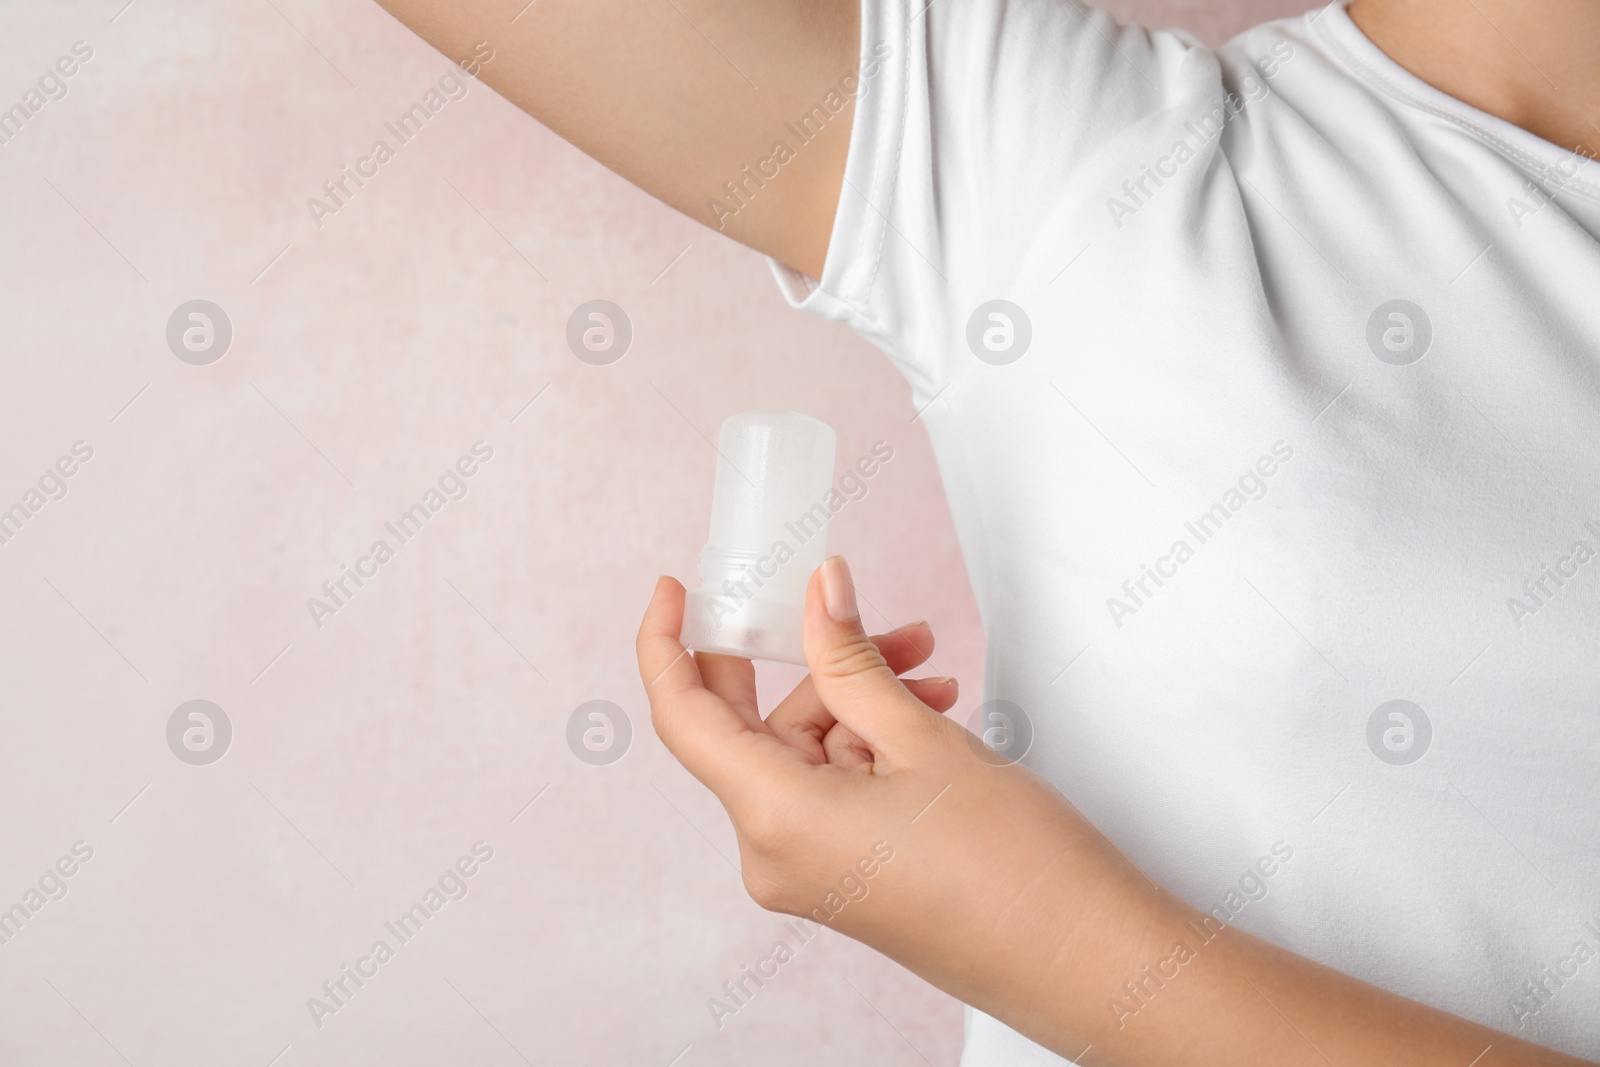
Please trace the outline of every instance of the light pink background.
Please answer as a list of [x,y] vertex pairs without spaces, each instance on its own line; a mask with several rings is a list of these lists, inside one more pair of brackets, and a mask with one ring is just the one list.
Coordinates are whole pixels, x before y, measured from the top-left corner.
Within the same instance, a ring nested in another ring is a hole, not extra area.
[[[0,106],[8,107],[80,38],[95,56],[0,154],[0,290],[7,346],[0,372],[0,508],[9,507],[80,438],[95,456],[0,552],[0,908],[9,907],[80,838],[95,855],[0,953],[0,1062],[8,1064],[738,1064],[955,1064],[961,1006],[864,948],[824,932],[719,1031],[705,1002],[784,934],[781,920],[748,902],[735,875],[736,843],[719,805],[669,757],[651,731],[630,640],[655,575],[690,577],[704,539],[718,422],[746,407],[792,406],[833,423],[844,463],[885,439],[896,457],[834,524],[832,545],[852,560],[874,628],[928,617],[941,645],[927,671],[960,676],[965,714],[981,699],[982,635],[929,448],[902,383],[881,355],[846,331],[785,309],[760,259],[637,193],[481,86],[445,109],[319,231],[304,203],[448,69],[448,63],[367,2],[102,0],[8,7],[0,19]],[[319,631],[305,601],[359,555],[478,439],[495,448],[464,499],[450,504]],[[306,1003],[480,838],[495,858],[336,1015],[314,1027]],[[565,321],[576,304],[599,296],[625,307],[636,337],[621,363],[591,368],[565,348]],[[172,309],[198,296],[221,304],[235,328],[227,357],[204,368],[174,359],[163,336]],[[632,717],[633,746],[619,763],[593,768],[572,757],[563,734],[573,708],[602,697]],[[189,767],[166,748],[168,715],[194,697],[220,704],[236,732],[220,763]],[[1118,14],[1186,26],[1211,41],[1302,3],[1132,4]],[[769,692],[793,682],[796,671],[762,669]]]

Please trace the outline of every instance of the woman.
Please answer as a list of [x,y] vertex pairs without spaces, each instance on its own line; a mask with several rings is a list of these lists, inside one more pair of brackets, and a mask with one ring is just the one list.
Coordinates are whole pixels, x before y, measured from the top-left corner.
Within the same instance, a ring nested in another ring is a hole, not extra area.
[[997,757],[941,716],[957,694],[949,679],[898,680],[932,649],[923,624],[868,638],[842,559],[813,575],[807,609],[808,680],[763,720],[748,662],[681,648],[682,586],[661,580],[639,632],[639,662],[662,740],[725,804],[739,834],[746,886],[763,906],[815,918],[884,952],[973,1006],[964,1064],[1410,1063],[1455,1067],[1576,1062],[1600,1056],[1600,807],[1595,794],[1600,456],[1593,433],[1600,397],[1600,4],[1557,0],[1532,15],[1493,0],[1362,0],[1255,28],[1214,53],[1181,33],[1149,33],[1055,0],[790,0],[740,5],[487,0],[468,9],[413,0],[384,4],[450,56],[488,39],[497,56],[481,77],[547,125],[664,201],[770,256],[793,303],[855,326],[904,370],[937,452],[990,640],[984,711],[1008,733]]

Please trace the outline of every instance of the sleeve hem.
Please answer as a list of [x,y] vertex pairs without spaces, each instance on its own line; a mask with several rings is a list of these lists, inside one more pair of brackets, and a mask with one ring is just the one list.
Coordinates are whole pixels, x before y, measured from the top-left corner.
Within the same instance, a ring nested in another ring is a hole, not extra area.
[[872,331],[874,319],[867,310],[887,234],[905,131],[906,106],[913,35],[924,19],[911,20],[906,0],[862,0],[858,86],[844,174],[820,281],[769,258],[769,263],[783,298],[793,307]]

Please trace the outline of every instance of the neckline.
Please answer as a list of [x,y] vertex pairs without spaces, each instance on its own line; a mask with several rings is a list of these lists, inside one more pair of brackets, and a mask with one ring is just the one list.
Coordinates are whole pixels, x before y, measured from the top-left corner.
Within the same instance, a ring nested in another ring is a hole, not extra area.
[[1576,193],[1600,203],[1600,161],[1564,148],[1510,122],[1476,108],[1432,86],[1394,61],[1364,34],[1347,13],[1348,0],[1335,0],[1305,17],[1313,32],[1319,35],[1339,62],[1363,81],[1406,107],[1422,111],[1458,128],[1514,164],[1535,180],[1547,181],[1555,174],[1554,191]]

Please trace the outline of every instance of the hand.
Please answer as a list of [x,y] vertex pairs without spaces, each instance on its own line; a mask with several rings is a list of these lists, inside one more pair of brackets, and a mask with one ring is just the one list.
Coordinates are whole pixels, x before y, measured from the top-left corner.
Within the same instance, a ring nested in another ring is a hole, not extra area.
[[[805,604],[804,647],[810,674],[763,722],[757,709],[753,668],[742,658],[686,652],[678,640],[685,590],[669,577],[659,580],[639,633],[637,650],[657,732],[677,758],[720,798],[738,834],[744,883],[758,904],[822,923],[878,949],[944,990],[1064,1056],[1080,1058],[1089,1044],[1097,1067],[1230,1067],[1237,1063],[1402,1063],[1416,1067],[1572,1065],[1581,1062],[1376,988],[1229,927],[1197,937],[1209,918],[1158,888],[1116,851],[1054,788],[1020,765],[1007,765],[944,715],[958,695],[949,679],[901,680],[897,675],[924,662],[932,649],[932,633],[920,623],[871,639],[862,629],[848,567],[835,556],[811,577]],[[1154,976],[1181,943],[1195,947],[1194,960],[1159,982]],[[1108,1009],[1131,998],[1135,981],[1142,993],[1132,1022]]]
[[[1170,904],[1051,787],[1022,766],[1008,765],[940,714],[955,704],[958,688],[952,679],[903,680],[897,676],[925,662],[933,647],[932,631],[922,622],[872,638],[862,628],[849,569],[837,556],[813,574],[806,594],[804,644],[810,675],[763,720],[757,708],[753,666],[745,659],[709,653],[688,654],[678,640],[685,590],[670,577],[659,580],[639,633],[637,650],[657,732],[669,749],[726,806],[738,838],[744,884],[762,907],[814,919],[877,948],[970,1003],[1025,1029],[1043,989],[1053,998],[1072,991],[1044,979],[1064,962],[1093,957],[1123,963],[1117,978],[1135,971],[1153,918]],[[1107,986],[1096,986],[1087,1002],[1101,1008]]]

